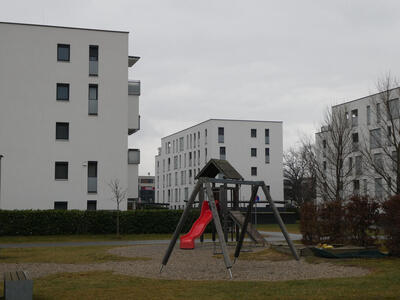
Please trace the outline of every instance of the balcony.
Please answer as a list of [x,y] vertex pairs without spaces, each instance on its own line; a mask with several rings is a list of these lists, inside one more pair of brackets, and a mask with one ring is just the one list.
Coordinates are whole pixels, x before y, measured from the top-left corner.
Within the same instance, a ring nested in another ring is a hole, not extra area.
[[140,126],[139,105],[139,98],[141,91],[141,86],[140,81],[129,81],[128,84],[128,133],[129,135],[134,133],[140,130]]
[[140,149],[128,149],[128,164],[140,164]]

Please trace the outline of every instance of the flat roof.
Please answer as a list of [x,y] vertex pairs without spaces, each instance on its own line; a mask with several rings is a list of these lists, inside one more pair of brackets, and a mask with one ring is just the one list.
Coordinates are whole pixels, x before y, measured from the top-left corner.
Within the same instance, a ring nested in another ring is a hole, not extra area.
[[0,22],[0,24],[16,25],[31,26],[43,27],[56,28],[67,29],[82,30],[95,31],[106,32],[125,33],[129,33],[129,31],[124,31],[110,30],[91,28],[76,27],[60,26],[53,25],[33,24],[28,23],[8,22]]
[[[332,108],[342,105],[357,101],[367,98],[375,96],[384,92],[386,91],[382,91],[380,92],[376,92],[378,93],[371,94],[367,96],[362,97],[352,100],[338,104],[332,106]],[[399,89],[400,87],[399,85],[398,87],[397,87],[390,89],[388,90],[390,91],[394,91],[392,90]]]
[[212,121],[226,121],[245,122],[260,122],[267,123],[265,122],[272,123],[283,123],[283,121],[278,121],[254,120],[250,120],[232,119],[209,119],[204,121],[176,132],[166,136],[165,136],[160,139],[164,139],[169,137],[180,133],[184,131],[192,128],[207,122]]

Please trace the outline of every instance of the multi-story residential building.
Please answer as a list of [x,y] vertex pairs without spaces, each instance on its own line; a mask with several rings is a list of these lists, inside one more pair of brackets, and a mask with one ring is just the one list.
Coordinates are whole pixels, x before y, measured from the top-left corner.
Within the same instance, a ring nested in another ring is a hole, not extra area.
[[[155,186],[157,203],[169,203],[172,209],[182,209],[194,186],[196,176],[209,160],[213,158],[228,160],[239,173],[247,180],[263,180],[270,189],[271,195],[274,200],[283,201],[283,174],[282,159],[283,155],[282,134],[282,122],[238,120],[211,119],[168,136],[161,138],[161,146],[158,150],[158,154],[155,158]],[[250,197],[250,190],[243,186],[241,190],[240,200],[248,201]]]
[[[330,148],[337,152],[339,138],[338,132],[336,128],[336,145],[329,145],[333,141],[332,137],[333,127],[338,127],[327,124],[321,128],[321,132],[316,133],[316,147],[320,168],[326,177],[319,183],[317,200],[323,199],[328,192],[328,185],[324,180],[328,181],[340,173],[341,179],[340,196],[346,198],[355,194],[368,195],[379,199],[395,193],[396,178],[398,170],[396,147],[400,146],[399,101],[399,88],[389,90],[337,105],[332,107],[332,116],[338,120],[343,120],[347,127],[342,133],[341,158],[329,159]],[[332,161],[337,161],[342,165],[339,173],[335,165]]]
[[132,67],[140,58],[128,55],[128,32],[12,23],[0,23],[0,154],[1,158],[0,181],[0,209],[114,209],[116,204],[111,201],[112,194],[108,184],[113,180],[118,179],[122,188],[128,189],[128,198],[138,198],[137,178],[139,155],[138,149],[128,149],[128,136],[139,129],[139,105],[140,81],[128,81],[128,67]]

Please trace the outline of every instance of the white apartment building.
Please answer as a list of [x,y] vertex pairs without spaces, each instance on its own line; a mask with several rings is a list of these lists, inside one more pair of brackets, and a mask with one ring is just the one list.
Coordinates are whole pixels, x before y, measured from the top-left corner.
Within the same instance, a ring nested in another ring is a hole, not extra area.
[[139,105],[140,81],[128,81],[128,68],[133,66],[139,58],[128,54],[129,32],[11,23],[0,23],[0,157],[0,209],[115,209],[116,205],[110,200],[112,196],[109,184],[112,180],[118,179],[122,188],[128,189],[128,199],[138,198],[138,166],[140,154],[137,149],[128,149],[128,136],[139,129]]
[[[379,93],[343,103],[332,107],[332,112],[344,114],[350,128],[348,150],[344,151],[348,154],[343,163],[344,185],[342,196],[345,198],[355,194],[368,195],[380,199],[393,194],[392,185],[396,183],[395,168],[393,164],[393,158],[397,156],[393,143],[393,133],[399,139],[399,119],[400,115],[399,106],[399,100],[400,92],[398,87],[385,93]],[[323,127],[316,135],[316,143],[319,162],[325,172],[327,177],[332,176],[330,166],[325,152],[328,146],[330,140],[331,128],[327,127]],[[322,187],[320,185],[318,199],[322,198]],[[382,169],[378,171],[370,163]]]
[[[157,203],[169,203],[170,209],[182,209],[191,193],[195,183],[195,177],[210,159],[226,159],[246,180],[263,180],[270,189],[272,198],[277,201],[283,201],[283,168],[282,164],[283,156],[282,122],[265,121],[210,119],[161,139],[161,146],[158,150],[158,154],[155,158],[155,195]],[[250,197],[250,189],[242,185],[240,199],[247,202]]]

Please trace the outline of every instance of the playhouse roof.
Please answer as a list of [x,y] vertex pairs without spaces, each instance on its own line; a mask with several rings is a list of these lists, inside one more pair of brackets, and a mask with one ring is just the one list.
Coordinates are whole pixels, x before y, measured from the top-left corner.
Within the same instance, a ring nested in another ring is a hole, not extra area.
[[211,159],[203,168],[198,174],[195,178],[197,179],[201,177],[215,178],[217,175],[221,173],[224,179],[230,179],[243,180],[243,178],[230,163],[226,160],[215,159]]

